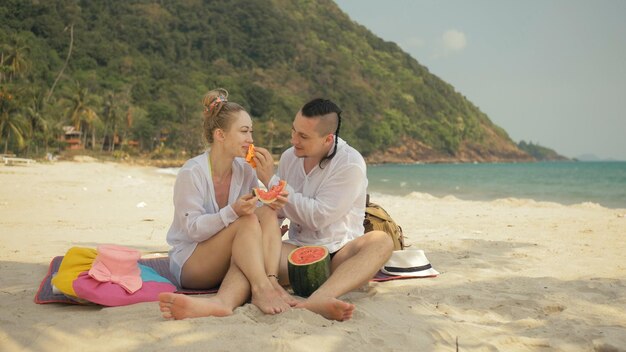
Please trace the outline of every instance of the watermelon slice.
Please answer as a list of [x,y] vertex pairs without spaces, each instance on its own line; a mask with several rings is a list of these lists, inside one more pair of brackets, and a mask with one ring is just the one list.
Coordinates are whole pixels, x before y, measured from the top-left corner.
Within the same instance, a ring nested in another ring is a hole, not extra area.
[[254,159],[255,153],[254,145],[252,144],[250,144],[245,158],[246,162],[247,162],[254,168],[256,168],[256,163]]
[[330,256],[326,247],[320,246],[305,246],[294,249],[288,256],[288,274],[291,286],[295,294],[302,297],[308,297],[327,280],[330,275]]
[[254,188],[253,191],[254,195],[263,203],[268,204],[274,202],[287,185],[286,181],[280,180],[278,184],[272,187],[267,191],[260,188]]

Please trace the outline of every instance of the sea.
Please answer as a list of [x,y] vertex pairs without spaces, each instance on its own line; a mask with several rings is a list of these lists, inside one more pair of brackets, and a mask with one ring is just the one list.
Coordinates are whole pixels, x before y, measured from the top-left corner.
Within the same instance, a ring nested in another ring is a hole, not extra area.
[[436,197],[453,196],[460,199],[487,201],[504,198],[515,198],[554,202],[567,205],[582,203],[595,203],[607,208],[626,208],[626,162],[576,162],[493,163],[425,164],[393,164],[369,165],[367,173],[369,182],[368,192],[402,196],[415,192],[429,194]]
[[[393,164],[367,165],[368,182],[368,192],[372,194],[378,193],[397,196],[403,196],[413,193],[425,193],[437,197],[453,196],[459,199],[468,200],[488,201],[505,198],[532,199],[536,201],[554,202],[566,205],[585,203],[595,203],[607,208],[626,208],[626,162],[561,162],[499,163],[418,164]],[[179,169],[161,169],[160,172],[175,175]]]

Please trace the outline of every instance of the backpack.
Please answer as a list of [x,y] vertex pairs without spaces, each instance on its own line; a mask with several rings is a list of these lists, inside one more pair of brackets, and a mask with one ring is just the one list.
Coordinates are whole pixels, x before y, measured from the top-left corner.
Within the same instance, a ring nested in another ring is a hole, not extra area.
[[365,218],[364,222],[365,232],[376,230],[380,230],[385,232],[390,235],[394,243],[394,250],[403,250],[406,246],[404,242],[404,237],[402,229],[380,205],[369,202],[369,193],[366,199]]

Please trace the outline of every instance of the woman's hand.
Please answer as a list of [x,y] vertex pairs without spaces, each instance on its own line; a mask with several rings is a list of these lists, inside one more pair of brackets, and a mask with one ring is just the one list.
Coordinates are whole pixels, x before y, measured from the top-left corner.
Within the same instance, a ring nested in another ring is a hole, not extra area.
[[257,197],[252,193],[243,196],[238,199],[232,206],[233,209],[239,217],[247,215],[253,214],[256,208],[257,201]]

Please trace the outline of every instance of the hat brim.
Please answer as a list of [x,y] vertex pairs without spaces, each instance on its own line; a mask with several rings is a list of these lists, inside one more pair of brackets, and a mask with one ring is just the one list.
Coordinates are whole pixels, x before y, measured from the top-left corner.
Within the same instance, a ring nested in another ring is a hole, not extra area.
[[426,257],[423,250],[409,249],[405,250],[394,251],[391,257],[380,270],[387,275],[410,277],[426,277],[439,275],[439,272],[433,268],[431,264]]

